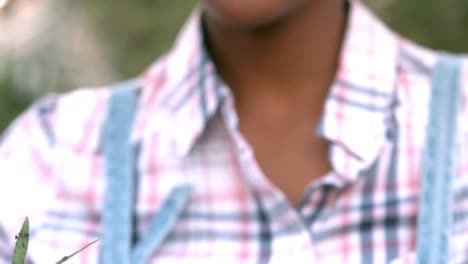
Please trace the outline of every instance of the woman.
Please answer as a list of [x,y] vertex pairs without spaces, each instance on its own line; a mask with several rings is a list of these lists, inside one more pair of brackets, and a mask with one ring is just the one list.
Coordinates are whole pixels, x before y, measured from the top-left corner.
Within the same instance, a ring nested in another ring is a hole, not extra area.
[[[358,2],[344,3],[340,0],[265,0],[249,1],[204,0],[188,21],[171,51],[153,65],[134,82],[124,84],[124,88],[107,87],[78,91],[62,96],[45,98],[33,106],[12,125],[0,145],[1,199],[0,203],[1,223],[5,233],[2,246],[6,258],[22,219],[28,214],[32,226],[29,256],[32,261],[40,263],[55,261],[99,237],[103,237],[101,243],[90,247],[75,257],[78,263],[112,262],[117,263],[136,263],[140,261],[167,263],[183,260],[192,263],[377,263],[409,260],[416,250],[416,231],[423,151],[433,70],[436,54],[405,41],[391,32]],[[450,235],[457,245],[452,252],[455,260],[463,260],[468,241],[460,215],[457,231]],[[468,209],[464,192],[460,191],[453,210],[460,214]],[[132,155],[125,156],[114,139],[128,136]],[[114,223],[120,214],[116,208],[132,209],[121,225]],[[111,178],[126,170],[131,177],[129,184]],[[458,149],[463,149],[465,129],[459,127]],[[468,161],[460,153],[459,171],[462,176]],[[457,177],[456,187],[460,190],[468,187],[464,177]],[[127,207],[116,203],[124,193],[131,202]],[[116,91],[127,91],[127,98],[118,103]],[[134,114],[120,120],[119,108]],[[17,198],[18,192],[25,193],[27,198]],[[136,98],[135,107],[131,107],[132,95]],[[458,112],[463,117],[465,107]]]

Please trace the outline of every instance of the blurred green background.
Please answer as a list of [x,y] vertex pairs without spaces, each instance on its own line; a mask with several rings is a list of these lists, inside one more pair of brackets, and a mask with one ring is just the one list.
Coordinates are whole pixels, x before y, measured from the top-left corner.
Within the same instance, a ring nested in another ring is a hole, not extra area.
[[[169,48],[179,29],[198,1],[192,0],[179,1],[157,0],[121,0],[107,1],[83,0],[79,1],[65,0],[0,0],[0,133],[7,124],[36,98],[47,93],[64,91],[79,87],[100,85],[114,81],[129,78],[138,74],[165,51]],[[468,0],[364,0],[391,28],[408,38],[432,48],[461,52],[468,52]]]

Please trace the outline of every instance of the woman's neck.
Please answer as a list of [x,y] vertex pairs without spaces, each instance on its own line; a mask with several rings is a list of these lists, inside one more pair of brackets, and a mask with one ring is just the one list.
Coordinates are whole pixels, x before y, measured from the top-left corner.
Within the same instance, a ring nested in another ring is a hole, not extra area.
[[210,51],[219,73],[224,80],[235,93],[243,94],[243,89],[256,93],[265,93],[281,95],[303,93],[312,95],[321,91],[312,91],[319,89],[327,89],[333,79],[336,69],[345,26],[346,14],[342,0],[312,0],[307,2],[301,10],[297,10],[280,21],[269,25],[257,28],[234,28],[227,25],[223,25],[206,17],[207,40]]

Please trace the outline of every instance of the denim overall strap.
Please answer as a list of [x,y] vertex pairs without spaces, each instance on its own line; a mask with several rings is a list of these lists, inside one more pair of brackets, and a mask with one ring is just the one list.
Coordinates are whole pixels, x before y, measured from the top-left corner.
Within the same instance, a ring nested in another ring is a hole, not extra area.
[[185,184],[187,185],[181,185],[173,188],[171,192],[155,215],[149,228],[145,233],[141,241],[139,241],[132,252],[131,263],[134,264],[141,264],[146,263],[149,258],[156,248],[157,249],[167,236],[172,229],[179,217],[179,216],[187,202],[192,191],[191,185]]
[[104,136],[104,147],[106,186],[103,214],[102,253],[100,263],[107,264],[145,264],[151,255],[162,243],[174,226],[189,199],[192,189],[189,184],[182,184],[175,187],[171,190],[168,196],[157,211],[148,230],[143,234],[142,238],[136,245],[132,245],[132,238],[133,232],[132,217],[134,209],[135,185],[133,171],[135,161],[130,140],[136,103],[136,91],[137,85],[135,81],[130,81],[113,86],[109,103]]
[[420,195],[420,202],[417,238],[417,264],[429,264],[436,263],[441,264],[448,263],[450,247],[449,243],[452,219],[452,204],[453,200],[452,189],[452,178],[454,173],[455,155],[456,122],[459,103],[460,83],[459,85],[461,63],[453,56],[442,54],[438,61],[434,70],[430,106],[430,116],[428,122],[426,141],[422,172],[422,189]]
[[102,242],[101,263],[106,264],[130,264],[131,256],[132,219],[134,182],[133,179],[133,161],[132,148],[130,140],[136,101],[136,82],[132,81],[128,81],[112,87],[112,93],[109,100],[107,118],[104,129],[104,148],[105,191],[102,226],[103,224]]

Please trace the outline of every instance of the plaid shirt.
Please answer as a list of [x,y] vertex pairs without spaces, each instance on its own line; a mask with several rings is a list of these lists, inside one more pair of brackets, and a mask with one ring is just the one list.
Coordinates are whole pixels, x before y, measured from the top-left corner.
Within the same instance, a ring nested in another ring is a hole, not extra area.
[[[132,139],[136,160],[134,173],[138,188],[135,213],[135,241],[145,233],[155,213],[173,186],[189,182],[195,189],[185,209],[163,244],[153,252],[151,259],[153,263],[175,263],[183,259],[188,263],[412,263],[416,244],[416,229],[422,153],[425,137],[432,71],[436,58],[434,53],[403,40],[392,33],[358,2],[354,1],[351,8],[347,33],[337,74],[324,106],[324,113],[318,130],[319,135],[331,141],[330,158],[333,170],[314,181],[304,191],[303,203],[296,208],[292,207],[280,190],[271,184],[256,163],[252,149],[239,132],[232,94],[220,78],[203,45],[200,13],[196,10],[182,31],[172,50],[147,70],[139,79],[139,94]],[[15,237],[25,216],[29,216],[31,224],[29,258],[36,263],[53,263],[100,236],[104,186],[103,159],[101,148],[102,132],[110,88],[80,89],[62,96],[52,96],[40,100],[14,122],[0,142],[0,263],[8,263]],[[464,177],[468,172],[468,123],[463,118],[468,116],[466,101],[468,90],[464,84],[457,139],[457,170],[454,187],[455,199],[451,254],[453,263],[468,261],[468,177]],[[95,244],[72,259],[79,263],[97,263],[100,245]],[[468,71],[465,63],[463,79],[468,80]]]

